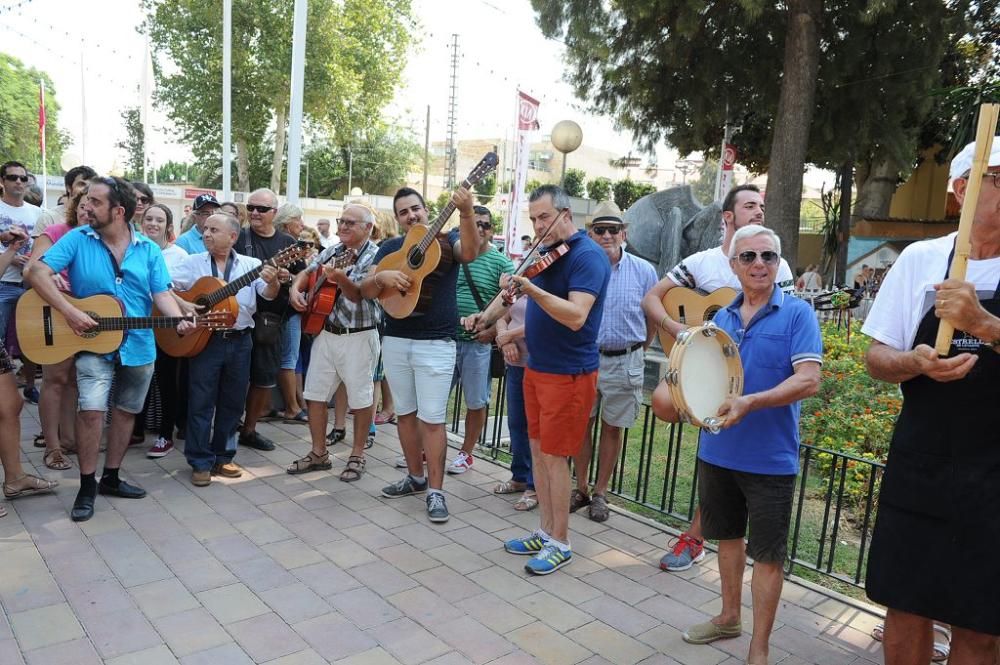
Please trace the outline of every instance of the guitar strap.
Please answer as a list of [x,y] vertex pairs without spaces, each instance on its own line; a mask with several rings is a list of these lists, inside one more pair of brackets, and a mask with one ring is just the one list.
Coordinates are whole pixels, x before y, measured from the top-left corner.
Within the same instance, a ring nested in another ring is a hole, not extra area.
[[472,278],[471,272],[466,262],[462,266],[466,279],[468,285],[477,304],[481,311],[484,311],[486,307],[484,302]]
[[[227,258],[223,280],[228,283],[230,281],[230,277],[235,258],[235,254],[234,250],[231,250]],[[211,255],[209,256],[212,276],[218,278],[218,272],[215,259]]]

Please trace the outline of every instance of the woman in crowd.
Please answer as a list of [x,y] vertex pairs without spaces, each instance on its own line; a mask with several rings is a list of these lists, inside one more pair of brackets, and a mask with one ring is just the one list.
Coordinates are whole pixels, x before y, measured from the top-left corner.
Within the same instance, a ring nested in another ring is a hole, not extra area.
[[141,230],[141,226],[144,214],[147,208],[156,202],[155,197],[149,186],[145,183],[140,181],[131,182],[136,194],[136,209],[132,219],[135,228]]
[[[285,406],[283,416],[284,422],[305,424],[309,421],[304,402],[299,402],[296,389],[296,368],[298,361],[301,338],[301,318],[299,313],[289,308],[282,330],[279,350],[281,361],[278,377],[278,383]],[[294,204],[286,203],[279,207],[274,218],[274,226],[278,233],[283,232],[297,239],[304,228],[302,208]],[[289,268],[294,273],[299,268],[294,265]]]

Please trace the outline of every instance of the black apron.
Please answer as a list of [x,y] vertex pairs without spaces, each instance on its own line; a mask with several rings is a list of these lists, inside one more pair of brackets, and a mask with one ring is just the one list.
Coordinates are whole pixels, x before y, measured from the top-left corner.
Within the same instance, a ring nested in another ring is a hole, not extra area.
[[[879,506],[869,555],[866,584],[869,599],[889,607],[987,634],[1000,635],[1000,421],[1000,355],[970,335],[956,330],[948,357],[967,351],[980,356],[970,373],[961,380],[941,383],[922,375],[902,383],[903,405],[894,430],[879,499]],[[939,323],[932,307],[921,320],[914,342],[934,347]],[[980,300],[983,307],[994,316],[1000,316],[1000,281],[991,298]]]

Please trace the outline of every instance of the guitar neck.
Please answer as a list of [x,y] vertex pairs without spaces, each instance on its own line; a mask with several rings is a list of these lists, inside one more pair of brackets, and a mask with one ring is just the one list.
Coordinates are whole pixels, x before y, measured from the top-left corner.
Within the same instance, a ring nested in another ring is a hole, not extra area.
[[244,274],[217,290],[208,295],[207,299],[211,307],[237,294],[243,288],[251,284],[259,276],[262,271],[264,266],[272,264],[269,261],[256,268]]
[[[435,241],[436,237],[456,209],[455,203],[449,200],[448,204],[444,207],[434,222],[430,227],[430,232],[426,234],[419,244],[420,249],[425,253],[430,244]],[[461,186],[469,190],[472,186],[468,179],[464,179]]]
[[181,322],[187,320],[191,320],[191,317],[174,317],[151,316],[147,317],[101,317],[97,319],[98,324],[95,330],[102,331],[140,329],[167,328],[175,327]]

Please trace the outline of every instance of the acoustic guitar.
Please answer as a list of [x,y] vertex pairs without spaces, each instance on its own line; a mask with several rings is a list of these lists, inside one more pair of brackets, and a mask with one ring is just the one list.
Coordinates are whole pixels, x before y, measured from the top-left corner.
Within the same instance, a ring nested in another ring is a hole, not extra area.
[[[675,287],[667,291],[662,301],[664,308],[671,319],[688,326],[699,326],[712,319],[716,312],[732,303],[738,294],[738,290],[728,287],[722,287],[708,294],[701,290],[682,287]],[[675,341],[674,336],[661,328],[658,333],[660,342],[665,355],[669,355]]]
[[[339,288],[335,281],[326,279],[325,271],[318,269],[309,276],[307,301],[308,309],[302,316],[302,331],[309,335],[317,335],[323,330],[325,321],[332,312],[339,294]],[[354,264],[357,259],[357,254],[344,246],[341,254],[335,254],[332,258],[332,264],[327,263],[335,269],[342,269]]]
[[[234,327],[239,311],[239,305],[236,299],[236,294],[257,279],[265,266],[270,265],[276,268],[283,267],[303,257],[312,246],[310,242],[299,241],[294,245],[287,247],[265,261],[261,265],[228,283],[218,277],[204,276],[200,278],[186,291],[176,292],[185,301],[198,305],[200,311],[220,312],[228,322],[226,327]],[[175,357],[194,357],[204,350],[211,338],[212,330],[200,330],[181,336],[174,330],[163,328],[154,331],[157,344],[166,354]],[[154,315],[159,315],[158,311],[154,307]]]
[[[441,247],[437,240],[437,236],[454,211],[456,207],[450,200],[432,225],[416,224],[411,226],[400,249],[383,257],[376,269],[376,273],[387,270],[397,270],[406,274],[411,281],[411,288],[407,291],[385,289],[379,296],[383,310],[395,319],[403,319],[410,315],[419,305],[426,306],[433,294],[423,287],[423,280],[437,268],[441,260]],[[486,154],[460,185],[470,190],[498,166],[498,158],[495,152]]]
[[96,321],[98,325],[82,335],[75,334],[63,315],[39,296],[35,290],[28,290],[18,300],[16,308],[16,329],[22,354],[35,363],[44,365],[58,363],[80,352],[107,354],[116,351],[124,341],[124,331],[129,329],[174,328],[182,321],[189,320],[206,330],[227,328],[227,315],[222,312],[184,317],[166,317],[162,316],[134,317],[124,316],[124,306],[115,298],[108,295],[96,295],[84,298],[65,296],[68,301]]

